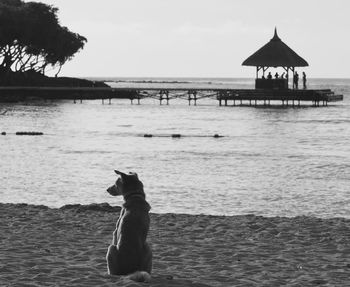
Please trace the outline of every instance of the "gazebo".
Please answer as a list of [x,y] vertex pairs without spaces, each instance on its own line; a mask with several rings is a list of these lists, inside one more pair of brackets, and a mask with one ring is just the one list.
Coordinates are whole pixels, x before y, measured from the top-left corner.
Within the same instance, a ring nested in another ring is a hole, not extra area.
[[[277,29],[275,28],[274,36],[270,41],[249,57],[241,65],[248,66],[256,66],[256,77],[255,88],[263,88],[267,89],[272,88],[279,89],[288,88],[289,69],[294,76],[295,67],[303,67],[308,66],[308,63],[288,46],[278,37],[277,33]],[[271,67],[282,67],[286,72],[287,76],[286,78],[270,79],[265,79],[265,71]],[[259,72],[261,69],[263,73],[263,77],[259,80]],[[293,83],[293,89],[294,87],[294,81]]]

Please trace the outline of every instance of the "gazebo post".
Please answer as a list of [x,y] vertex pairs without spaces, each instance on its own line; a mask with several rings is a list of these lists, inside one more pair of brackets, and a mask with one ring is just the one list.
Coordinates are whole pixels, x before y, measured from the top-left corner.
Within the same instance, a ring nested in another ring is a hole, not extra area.
[[269,68],[267,67],[263,67],[263,75],[265,75],[265,71]]
[[284,68],[286,69],[287,85],[287,88],[289,88],[289,67]]
[[294,69],[296,68],[292,67],[291,66],[292,76],[292,89],[294,90],[295,89],[294,80]]

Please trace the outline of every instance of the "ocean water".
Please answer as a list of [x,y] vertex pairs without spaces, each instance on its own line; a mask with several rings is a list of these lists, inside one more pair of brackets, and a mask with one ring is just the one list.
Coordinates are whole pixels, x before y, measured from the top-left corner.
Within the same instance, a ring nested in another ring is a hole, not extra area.
[[[309,88],[330,88],[344,95],[344,101],[325,107],[315,108],[308,105],[300,108],[264,107],[219,107],[217,101],[208,99],[199,100],[197,106],[190,106],[183,100],[171,100],[169,106],[160,104],[154,100],[143,100],[140,105],[131,105],[129,100],[113,100],[111,105],[102,105],[99,100],[74,104],[70,101],[37,101],[26,103],[0,103],[0,132],[4,131],[8,134],[0,137],[0,202],[43,204],[52,207],[76,203],[84,204],[106,202],[112,205],[121,205],[122,199],[109,196],[105,189],[116,181],[114,169],[137,172],[144,185],[153,212],[162,213],[170,212],[196,214],[231,215],[252,213],[267,216],[286,216],[309,215],[320,217],[350,217],[350,79],[309,79]],[[121,79],[109,78],[113,86],[132,85],[155,85],[149,81],[172,82],[158,85],[217,86],[248,88],[253,87],[253,79]],[[42,131],[44,136],[15,136],[16,131]],[[154,134],[154,138],[143,138],[145,133]],[[174,139],[169,136],[176,133],[184,136]],[[223,138],[212,138],[213,134],[221,134]]]

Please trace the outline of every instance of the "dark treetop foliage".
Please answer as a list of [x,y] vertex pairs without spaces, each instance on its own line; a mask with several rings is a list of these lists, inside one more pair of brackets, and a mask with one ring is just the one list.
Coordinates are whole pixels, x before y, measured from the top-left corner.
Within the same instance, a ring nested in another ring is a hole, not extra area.
[[57,13],[58,9],[50,5],[37,2],[28,2],[26,3],[21,0],[0,0],[0,73],[23,72],[30,71],[39,72],[44,74],[47,67],[58,68],[58,73],[65,62],[73,57],[75,53],[82,49],[87,41],[85,37],[70,31],[65,27],[61,26],[58,20]]

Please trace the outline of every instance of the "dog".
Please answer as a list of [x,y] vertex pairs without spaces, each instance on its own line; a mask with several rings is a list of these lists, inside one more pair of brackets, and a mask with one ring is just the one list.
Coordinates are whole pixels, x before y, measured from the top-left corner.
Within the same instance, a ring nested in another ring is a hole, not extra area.
[[122,207],[119,218],[116,224],[116,228],[113,234],[113,239],[112,243],[109,247],[106,257],[108,270],[108,274],[113,275],[129,275],[130,279],[140,282],[149,282],[151,278],[150,276],[152,269],[152,251],[146,240],[150,224],[150,219],[149,212],[151,207],[145,199],[143,184],[139,179],[137,173],[130,173],[126,174],[115,169],[115,173],[119,176],[115,184],[109,187],[106,191],[113,196],[123,196],[125,201]]

